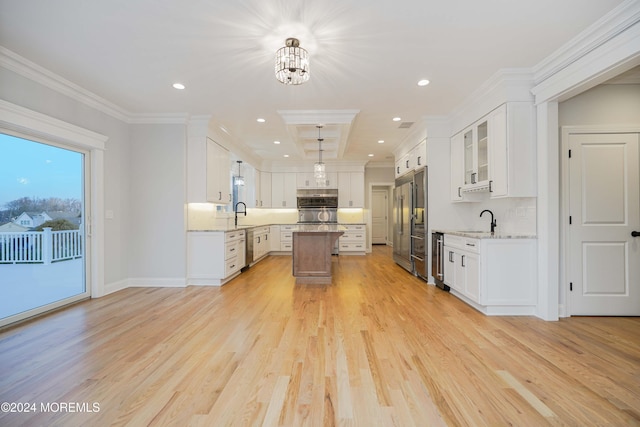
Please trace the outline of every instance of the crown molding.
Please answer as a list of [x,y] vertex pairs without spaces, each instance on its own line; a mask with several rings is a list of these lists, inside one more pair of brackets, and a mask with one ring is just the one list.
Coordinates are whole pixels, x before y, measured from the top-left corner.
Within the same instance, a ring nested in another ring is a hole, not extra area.
[[11,103],[0,99],[0,126],[4,128],[25,134],[60,142],[78,147],[103,150],[108,137],[104,135],[77,126],[32,110]]
[[464,100],[449,116],[451,120],[452,135],[470,125],[492,110],[507,102],[533,102],[533,96],[531,92],[533,85],[533,71],[528,68],[508,68],[499,70],[494,74]]
[[0,66],[65,96],[116,119],[129,124],[185,124],[187,120],[187,115],[182,113],[153,115],[154,114],[134,114],[58,75],[0,45]]
[[617,7],[606,14],[578,35],[533,67],[534,80],[537,85],[579,60],[622,33],[640,21],[640,0],[626,0]]

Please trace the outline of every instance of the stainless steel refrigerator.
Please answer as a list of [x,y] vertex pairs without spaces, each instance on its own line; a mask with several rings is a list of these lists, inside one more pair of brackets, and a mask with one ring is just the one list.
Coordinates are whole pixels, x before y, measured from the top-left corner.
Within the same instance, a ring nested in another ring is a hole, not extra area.
[[414,273],[425,280],[429,278],[427,256],[428,241],[426,237],[426,231],[428,228],[427,191],[428,185],[427,168],[425,167],[415,171],[413,181],[412,217],[411,248],[411,256],[414,268]]
[[413,274],[413,264],[411,256],[411,244],[413,201],[413,173],[410,173],[396,179],[394,193],[394,206],[393,210],[394,220],[393,249],[393,258],[395,262]]

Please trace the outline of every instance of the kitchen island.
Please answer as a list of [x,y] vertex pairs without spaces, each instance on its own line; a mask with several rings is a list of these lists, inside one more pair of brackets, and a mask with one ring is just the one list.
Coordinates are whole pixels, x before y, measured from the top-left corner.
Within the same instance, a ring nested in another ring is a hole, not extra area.
[[300,224],[293,230],[292,239],[293,243],[292,264],[293,276],[296,277],[296,284],[331,284],[332,280],[332,250],[338,238],[347,230],[346,227],[336,224]]

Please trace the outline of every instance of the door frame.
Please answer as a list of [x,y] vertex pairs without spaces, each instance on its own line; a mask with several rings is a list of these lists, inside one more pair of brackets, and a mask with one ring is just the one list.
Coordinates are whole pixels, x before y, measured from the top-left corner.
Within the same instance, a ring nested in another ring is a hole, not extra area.
[[560,228],[559,232],[560,244],[560,290],[559,313],[560,317],[570,317],[572,314],[570,303],[569,277],[569,262],[571,258],[569,239],[570,229],[568,219],[570,210],[569,189],[569,159],[568,155],[570,135],[583,134],[604,134],[627,133],[640,133],[640,126],[632,125],[587,125],[583,126],[577,125],[573,126],[561,126],[560,154],[561,158],[560,191]]
[[389,188],[387,187],[383,189],[378,189],[374,187],[372,188],[371,205],[371,216],[372,220],[371,235],[371,241],[373,246],[373,239],[374,232],[373,227],[373,207],[374,205],[373,200],[376,193],[384,194],[386,198],[385,205],[385,219],[384,223],[385,237],[385,245],[389,245],[389,223],[388,219],[390,210],[389,209]]
[[[85,193],[84,208],[87,215],[85,219],[85,287],[92,298],[105,296],[104,279],[104,157],[105,146],[109,137],[92,131],[0,99],[0,127],[3,132],[14,136],[65,148],[85,152]],[[32,315],[28,312],[11,318],[13,323],[26,319]],[[51,309],[56,308],[52,304]]]
[[[372,250],[372,203],[373,191],[374,187],[385,187],[388,192],[388,200],[392,200],[393,194],[393,189],[395,185],[395,182],[371,182],[367,183],[367,194],[368,198],[365,202],[366,221],[369,232],[367,232],[367,251],[369,254]],[[388,203],[387,209],[388,211],[388,218],[392,218],[393,213],[392,210],[392,203]],[[387,235],[387,246],[392,246],[392,241]],[[389,221],[387,221],[387,230],[389,233]]]

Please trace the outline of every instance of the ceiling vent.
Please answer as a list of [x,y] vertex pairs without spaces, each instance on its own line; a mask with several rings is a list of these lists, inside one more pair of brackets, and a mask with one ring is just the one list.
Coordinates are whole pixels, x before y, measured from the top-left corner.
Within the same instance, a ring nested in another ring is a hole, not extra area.
[[403,129],[407,129],[411,127],[415,122],[402,122],[399,126],[398,128]]

